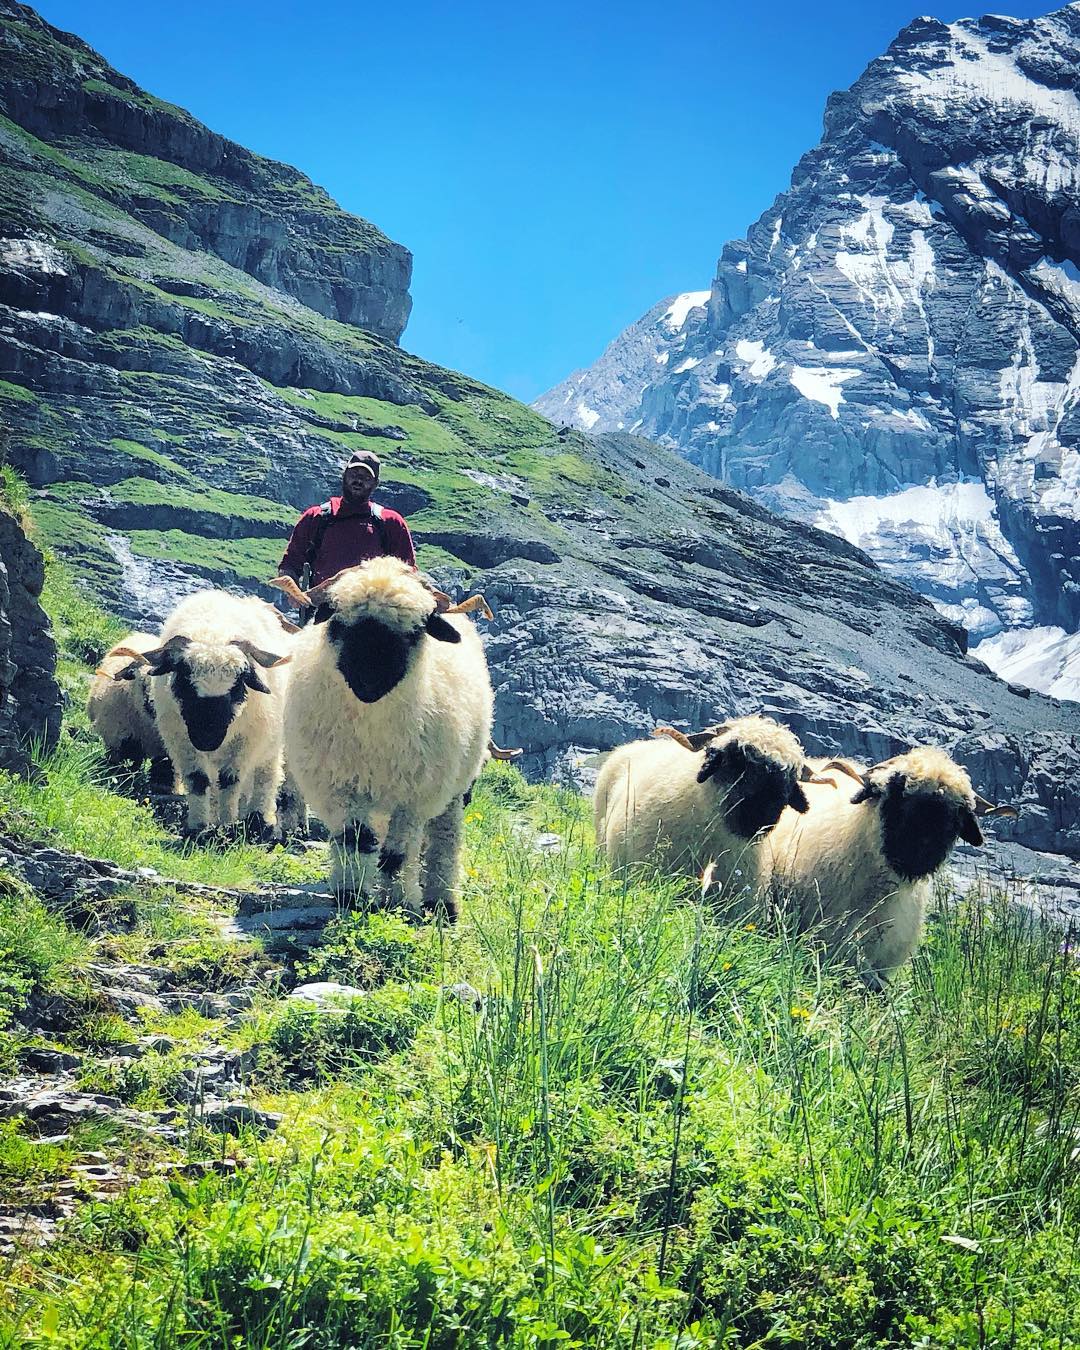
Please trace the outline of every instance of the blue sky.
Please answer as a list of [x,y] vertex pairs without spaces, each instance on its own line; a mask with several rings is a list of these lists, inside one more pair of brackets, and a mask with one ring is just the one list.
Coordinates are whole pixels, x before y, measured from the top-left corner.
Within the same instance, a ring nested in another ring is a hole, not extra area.
[[[916,12],[951,20],[974,11],[910,0],[737,3],[690,0],[518,4],[479,0],[349,3],[345,0],[184,0],[38,0],[49,22],[78,34],[139,83],[252,149],[298,166],[350,210],[367,217],[414,252],[413,314],[403,346],[529,400],[598,354],[620,329],[669,292],[707,288],[723,242],[740,234],[787,184],[795,159],[818,140],[827,93],[850,84]],[[1022,17],[1047,12],[1054,4],[1003,0],[1007,12]]]

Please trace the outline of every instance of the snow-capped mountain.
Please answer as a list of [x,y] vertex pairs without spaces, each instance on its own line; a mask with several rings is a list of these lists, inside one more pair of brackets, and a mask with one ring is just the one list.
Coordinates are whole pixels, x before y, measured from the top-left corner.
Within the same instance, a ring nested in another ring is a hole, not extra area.
[[[613,343],[595,365],[570,377],[535,405],[549,418],[596,432],[625,428],[675,447],[713,473],[787,513],[821,525],[860,545],[968,627],[975,641],[1025,627],[1075,660],[1080,601],[1080,2],[1030,22],[994,16],[947,25],[925,17],[910,24],[851,88],[828,99],[823,138],[796,166],[791,185],[742,239],[725,245],[709,295],[695,292],[663,301]],[[1011,638],[979,650],[992,661],[1024,641]]]

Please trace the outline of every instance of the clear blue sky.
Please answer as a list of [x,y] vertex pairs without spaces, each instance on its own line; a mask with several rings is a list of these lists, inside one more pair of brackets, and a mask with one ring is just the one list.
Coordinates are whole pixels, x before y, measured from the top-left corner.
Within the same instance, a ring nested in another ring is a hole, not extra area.
[[[76,32],[139,83],[252,149],[300,167],[347,208],[371,220],[414,252],[413,313],[403,346],[529,400],[597,355],[618,331],[666,294],[708,287],[721,246],[744,230],[787,183],[795,160],[818,139],[826,95],[850,84],[916,12],[951,20],[976,10],[925,5],[925,0],[774,0],[774,4],[697,0],[516,3],[491,0],[380,0],[380,4],[330,0],[40,0],[41,13],[56,26]],[[1025,18],[1057,7],[1051,1],[1000,0],[1006,12]]]

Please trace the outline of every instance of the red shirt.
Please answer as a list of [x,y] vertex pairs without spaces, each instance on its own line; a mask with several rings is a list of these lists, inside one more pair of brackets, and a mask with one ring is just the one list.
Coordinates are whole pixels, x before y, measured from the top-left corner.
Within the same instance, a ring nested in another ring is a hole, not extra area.
[[394,556],[415,567],[415,552],[409,529],[403,517],[392,510],[381,506],[381,521],[376,521],[369,504],[358,507],[344,505],[341,497],[331,497],[331,517],[321,516],[321,506],[314,506],[305,511],[294,528],[278,570],[299,580],[313,539],[322,531],[322,539],[312,565],[312,574],[309,585],[316,585],[346,568],[379,556]]

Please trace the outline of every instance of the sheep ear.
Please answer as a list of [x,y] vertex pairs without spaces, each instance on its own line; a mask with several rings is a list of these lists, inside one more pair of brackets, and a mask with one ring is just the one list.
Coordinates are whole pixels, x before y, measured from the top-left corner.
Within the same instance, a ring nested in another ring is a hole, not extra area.
[[792,784],[789,794],[788,801],[788,805],[797,812],[802,813],[806,813],[809,809],[809,802],[805,794],[798,782]]
[[161,676],[175,670],[191,640],[187,635],[175,635],[162,646],[144,653],[145,662],[150,668],[148,673],[152,676]]
[[311,619],[312,624],[322,624],[327,622],[331,617],[333,613],[333,607],[328,603],[325,602],[317,606]]
[[700,784],[705,782],[716,775],[723,768],[725,758],[724,749],[720,747],[710,747],[705,753],[703,765],[698,772],[696,781]]
[[257,671],[250,664],[245,671],[242,677],[243,684],[248,688],[254,691],[269,694],[271,691],[269,687],[263,680]]
[[130,681],[136,679],[146,665],[141,659],[132,661],[119,670],[112,674],[111,679],[118,681]]
[[882,794],[881,788],[873,783],[867,782],[851,797],[851,804],[856,804],[880,798]]
[[966,807],[961,807],[959,814],[959,832],[960,838],[973,847],[981,847],[984,843],[984,837],[972,811]]
[[460,643],[461,635],[458,630],[438,613],[432,613],[426,623],[426,633],[438,641],[453,643]]

